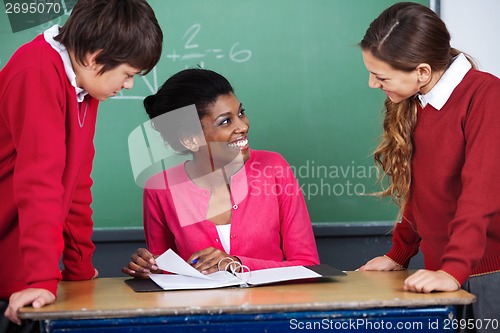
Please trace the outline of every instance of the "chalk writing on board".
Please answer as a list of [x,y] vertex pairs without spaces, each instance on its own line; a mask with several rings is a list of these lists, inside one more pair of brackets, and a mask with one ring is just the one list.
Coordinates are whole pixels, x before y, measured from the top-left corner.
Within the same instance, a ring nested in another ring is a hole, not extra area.
[[[252,51],[244,48],[240,46],[241,42],[232,42],[229,47],[225,49],[220,47],[202,47],[197,38],[201,30],[201,24],[195,23],[187,29],[183,36],[184,44],[181,50],[172,49],[168,51],[162,57],[172,62],[183,65],[186,68],[197,66],[204,68],[206,62],[219,61],[226,59],[235,63],[243,63],[249,61],[252,56]],[[156,66],[147,76],[142,77],[142,81],[145,85],[147,89],[147,94],[155,94],[159,87],[157,80]],[[142,99],[147,96],[129,95],[127,91],[122,91],[117,95],[111,99]],[[142,82],[137,80],[136,84]]]
[[174,62],[178,61],[194,59],[223,59],[227,57],[229,60],[238,63],[249,61],[252,55],[251,50],[245,49],[240,49],[240,42],[236,42],[232,44],[227,53],[225,52],[223,48],[208,48],[202,49],[196,40],[198,35],[201,30],[201,24],[197,23],[193,25],[184,33],[183,38],[185,41],[184,47],[182,52],[178,54],[175,49],[167,52],[166,57]]

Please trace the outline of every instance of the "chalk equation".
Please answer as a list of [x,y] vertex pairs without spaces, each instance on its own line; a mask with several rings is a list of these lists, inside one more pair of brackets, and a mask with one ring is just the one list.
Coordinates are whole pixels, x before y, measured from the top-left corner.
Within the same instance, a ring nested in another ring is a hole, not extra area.
[[[204,68],[206,63],[213,61],[220,61],[225,59],[235,63],[243,63],[249,61],[252,56],[252,51],[244,48],[240,46],[241,42],[234,42],[226,49],[217,47],[203,48],[197,39],[201,30],[201,24],[195,23],[187,29],[183,36],[184,44],[181,50],[171,49],[161,57],[174,63],[184,65],[184,68],[189,68],[194,66],[198,66]],[[146,76],[141,77],[147,89],[147,94],[155,94],[159,88],[157,77],[157,72],[156,67]],[[117,95],[111,99],[143,99],[147,96],[129,95],[128,91],[122,91]],[[136,84],[141,81],[137,80]],[[134,88],[131,93],[136,89]]]
[[196,40],[196,38],[201,30],[201,24],[196,23],[187,30],[183,37],[186,41],[183,48],[183,52],[180,54],[174,49],[166,54],[166,58],[170,59],[174,62],[180,60],[203,59],[212,57],[214,59],[223,59],[227,57],[231,61],[238,63],[242,63],[250,60],[252,53],[249,49],[240,49],[240,43],[238,42],[233,43],[226,54],[222,48],[210,48],[202,50]]

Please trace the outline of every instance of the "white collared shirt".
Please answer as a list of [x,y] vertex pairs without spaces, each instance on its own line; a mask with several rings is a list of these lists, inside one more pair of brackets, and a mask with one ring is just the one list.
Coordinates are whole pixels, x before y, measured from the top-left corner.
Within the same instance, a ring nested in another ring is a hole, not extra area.
[[436,110],[440,110],[448,100],[454,90],[459,84],[472,66],[463,53],[460,53],[453,61],[450,67],[445,71],[443,75],[433,88],[426,94],[418,94],[417,97],[419,100],[423,108],[428,104],[432,105]]
[[44,37],[46,41],[50,44],[52,48],[58,52],[64,64],[65,71],[68,78],[71,84],[75,89],[77,97],[78,102],[83,102],[84,98],[88,93],[83,89],[77,86],[76,81],[76,75],[73,68],[68,51],[64,45],[54,40],[54,37],[58,35],[60,27],[59,25],[55,25],[50,28],[44,31]]

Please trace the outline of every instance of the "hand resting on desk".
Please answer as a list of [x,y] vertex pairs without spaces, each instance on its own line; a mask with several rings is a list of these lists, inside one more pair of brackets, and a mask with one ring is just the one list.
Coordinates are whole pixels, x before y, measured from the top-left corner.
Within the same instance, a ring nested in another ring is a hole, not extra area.
[[401,266],[392,260],[385,256],[379,256],[370,260],[364,265],[358,268],[357,270],[364,271],[394,271],[402,270],[406,269],[402,266]]
[[46,305],[54,302],[56,298],[54,294],[46,289],[38,288],[29,288],[17,292],[12,294],[9,300],[9,304],[4,314],[9,320],[21,326],[21,320],[18,316],[17,313],[20,308],[26,305],[31,305],[35,308],[40,308]]
[[[434,271],[421,269],[410,276],[404,281],[403,289],[407,291],[423,293],[429,293],[433,291],[456,291],[461,287],[456,280],[443,271]],[[361,271],[391,271],[404,270],[405,268],[401,266],[386,256],[380,256],[372,259],[362,266],[357,269]]]

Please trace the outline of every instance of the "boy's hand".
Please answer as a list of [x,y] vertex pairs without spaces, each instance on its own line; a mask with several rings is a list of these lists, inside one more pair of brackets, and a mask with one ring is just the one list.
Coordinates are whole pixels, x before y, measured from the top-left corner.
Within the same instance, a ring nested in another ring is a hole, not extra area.
[[40,308],[45,305],[50,304],[54,302],[56,298],[54,294],[49,291],[45,289],[37,288],[30,288],[17,292],[11,295],[9,300],[9,304],[4,314],[8,319],[17,324],[21,326],[21,320],[18,316],[17,312],[23,306],[31,304],[35,308]]
[[433,291],[454,291],[459,290],[460,286],[457,281],[446,273],[439,271],[434,271],[421,269],[416,272],[410,276],[404,281],[404,285],[403,289],[407,291],[417,292],[422,293],[429,293]]
[[357,270],[366,271],[391,271],[404,270],[405,268],[399,265],[395,262],[388,258],[384,256],[380,256],[374,258],[369,261],[364,265],[358,268]]
[[122,272],[126,274],[134,277],[143,278],[148,278],[150,273],[161,273],[156,264],[155,256],[146,249],[144,248],[138,248],[136,253],[132,255],[131,260],[128,265],[122,268]]

